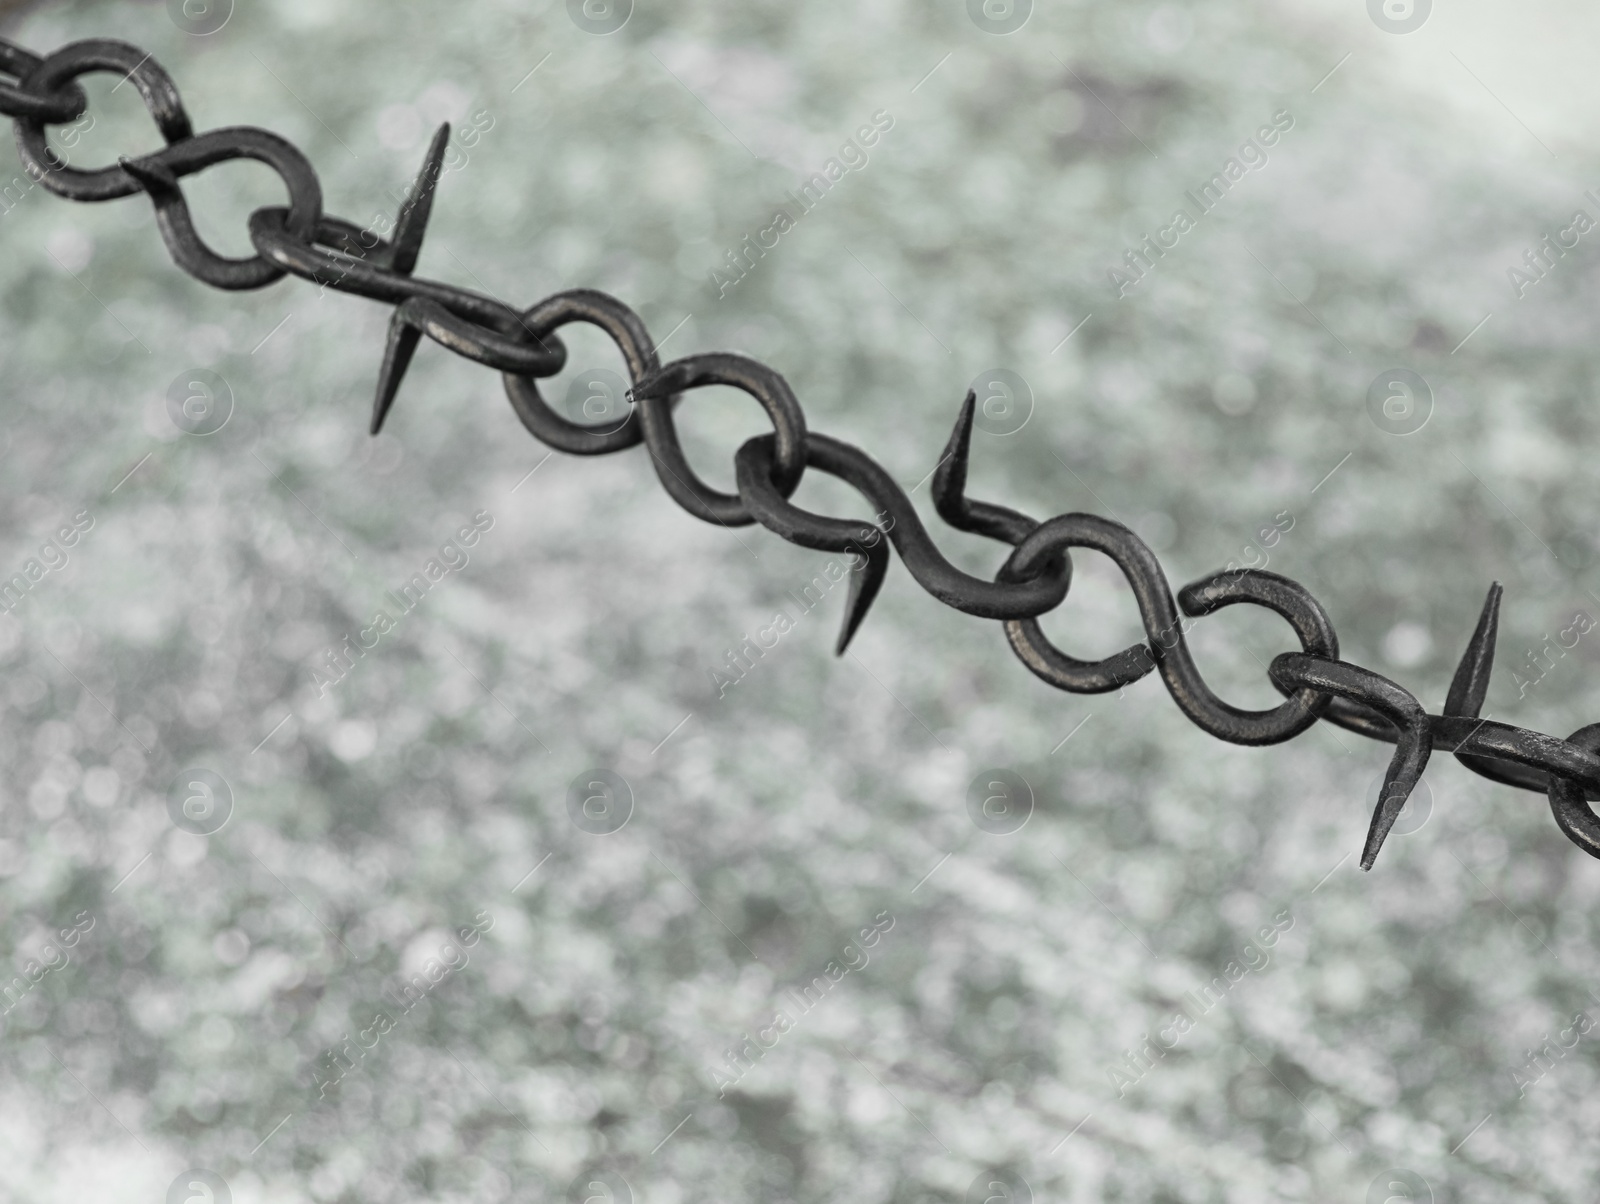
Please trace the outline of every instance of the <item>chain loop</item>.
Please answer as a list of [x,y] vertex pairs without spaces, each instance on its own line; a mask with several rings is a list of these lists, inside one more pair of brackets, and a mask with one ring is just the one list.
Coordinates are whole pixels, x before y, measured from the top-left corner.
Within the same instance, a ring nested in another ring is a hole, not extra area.
[[644,436],[663,487],[689,513],[708,522],[726,526],[743,526],[755,521],[739,495],[723,493],[705,484],[688,464],[672,421],[674,394],[713,385],[727,385],[748,393],[765,409],[774,427],[774,462],[772,482],[784,498],[796,489],[806,464],[806,425],[802,409],[784,378],[774,370],[750,358],[730,353],[707,353],[674,360],[632,390]]
[[[522,323],[533,337],[543,339],[570,322],[583,322],[598,327],[610,337],[623,357],[632,388],[657,375],[661,367],[645,324],[631,308],[607,294],[591,289],[575,289],[553,294],[522,313]],[[645,436],[637,407],[633,407],[622,422],[613,426],[587,425],[572,422],[551,409],[542,397],[533,376],[505,373],[505,388],[514,410],[528,431],[545,444],[569,454],[602,455],[636,446]],[[667,404],[675,404],[681,395],[672,395]]]
[[59,124],[74,121],[84,113],[87,107],[87,98],[81,87],[73,81],[55,92],[40,91],[30,86],[32,75],[44,60],[10,43],[0,40],[0,76],[9,75],[15,83],[0,79],[0,115],[15,118],[27,118],[51,124]]
[[159,230],[175,263],[189,274],[214,287],[227,290],[244,290],[262,287],[286,276],[286,271],[259,254],[242,258],[225,257],[211,250],[199,236],[178,181],[218,163],[244,158],[266,163],[282,178],[291,200],[285,223],[288,233],[303,238],[310,237],[321,217],[322,193],[316,174],[299,150],[281,137],[260,129],[237,127],[212,131],[180,141],[147,157],[121,160],[122,170],[137,181],[154,203]]
[[[126,43],[105,38],[72,43],[44,59],[26,81],[34,91],[54,92],[75,82],[79,76],[99,71],[119,73],[136,87],[167,146],[193,137],[192,126],[173,80],[149,55]],[[142,183],[120,165],[91,170],[74,168],[58,163],[48,146],[44,118],[21,116],[16,119],[17,143],[25,168],[49,190],[71,201],[96,202],[120,198],[142,191]]]

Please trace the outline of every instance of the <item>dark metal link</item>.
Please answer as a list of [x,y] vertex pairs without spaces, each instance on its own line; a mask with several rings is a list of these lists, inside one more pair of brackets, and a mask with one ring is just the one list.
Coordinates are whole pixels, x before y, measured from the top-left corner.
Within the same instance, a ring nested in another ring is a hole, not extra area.
[[[575,289],[550,296],[522,313],[522,324],[536,339],[550,336],[561,326],[575,321],[597,326],[613,340],[623,358],[633,387],[657,374],[661,366],[645,325],[634,311],[610,295],[592,289]],[[620,424],[603,427],[574,423],[553,411],[544,400],[533,377],[507,373],[503,382],[514,410],[530,433],[549,446],[570,454],[589,455],[607,454],[637,445],[645,437],[639,411],[634,407]],[[673,395],[668,404],[674,404],[680,395]]]
[[806,436],[806,463],[848,482],[875,505],[881,526],[867,526],[818,516],[789,504],[773,475],[777,467],[774,437],[764,436],[746,443],[736,457],[740,494],[758,520],[790,541],[825,550],[850,551],[851,541],[881,543],[874,531],[887,535],[919,586],[948,606],[982,618],[1002,619],[1039,614],[1060,604],[1068,590],[1069,568],[1060,564],[1054,573],[1032,574],[1016,581],[988,582],[960,571],[939,552],[903,489],[875,461],[850,444],[813,432]]
[[[812,514],[789,503],[772,481],[774,436],[763,435],[749,441],[736,452],[735,461],[739,493],[750,513],[766,528],[793,544],[815,550],[851,553],[853,557],[843,618],[834,651],[842,656],[880,589],[891,558],[880,526]],[[813,434],[807,438],[807,465],[829,471],[822,441],[825,437]]]
[[[1096,515],[1070,514],[1047,520],[1017,548],[999,575],[1003,581],[1029,576],[1052,555],[1071,547],[1086,547],[1107,555],[1119,566],[1133,591],[1150,642],[1121,653],[1124,665],[1142,655],[1160,672],[1171,696],[1191,721],[1210,734],[1232,743],[1256,745],[1280,742],[1300,733],[1317,718],[1305,704],[1293,700],[1269,712],[1248,711],[1232,706],[1216,696],[1204,682],[1184,641],[1184,628],[1164,573],[1149,547],[1123,524]],[[1252,599],[1241,593],[1223,596],[1217,605]],[[1109,672],[1113,669],[1096,662],[1094,669]]]
[[15,118],[24,117],[52,124],[75,121],[87,109],[87,98],[81,87],[74,82],[54,92],[34,90],[30,77],[44,60],[0,38],[0,76],[11,76],[13,83],[0,78],[0,115]]
[[[136,87],[167,146],[192,137],[193,129],[175,85],[164,69],[142,50],[121,41],[98,39],[72,43],[44,59],[26,81],[33,91],[55,92],[75,81],[79,76],[99,71],[119,73]],[[17,144],[25,167],[45,188],[69,200],[90,202],[110,200],[140,192],[144,185],[120,165],[87,171],[58,164],[48,146],[45,128],[47,119],[23,116],[15,119]]]
[[289,211],[281,207],[265,207],[250,214],[248,228],[252,243],[264,257],[288,273],[334,289],[396,306],[415,296],[441,301],[451,312],[507,334],[521,325],[517,311],[500,301],[460,287],[400,273],[389,266],[380,251],[392,251],[392,244],[374,239],[374,251],[363,257],[350,248],[366,231],[342,219],[323,219],[309,239],[298,236],[289,224]]
[[[1600,822],[1586,800],[1586,792],[1593,789],[1593,785],[1573,778],[1551,774],[1547,792],[1555,820],[1571,841],[1593,857],[1600,858]],[[1600,724],[1592,724],[1579,729],[1567,738],[1567,745],[1592,755],[1600,752]]]
[[223,257],[210,249],[198,235],[178,181],[213,165],[243,157],[265,163],[283,179],[291,201],[285,226],[292,235],[308,239],[321,219],[322,195],[317,175],[298,148],[275,134],[248,126],[215,130],[176,142],[163,151],[136,159],[122,159],[120,168],[139,183],[154,203],[159,230],[175,263],[191,275],[222,290],[256,289],[282,278],[286,271],[259,255],[242,258]]
[[[389,238],[324,212],[316,173],[296,147],[266,130],[238,126],[195,135],[173,81],[148,55],[125,43],[103,39],[73,43],[44,59],[0,39],[0,114],[14,119],[23,166],[48,189],[72,200],[103,201],[145,192],[154,203],[161,234],[178,267],[221,289],[256,288],[289,274],[396,307],[374,399],[372,430],[380,429],[423,334],[458,354],[501,371],[512,408],[530,433],[555,449],[579,455],[607,454],[645,442],[662,486],[690,515],[729,527],[757,522],[797,546],[851,555],[847,599],[836,651],[843,653],[883,584],[893,544],[918,584],[939,600],[966,613],[1001,621],[1015,654],[1040,678],[1062,690],[1089,694],[1119,688],[1157,670],[1181,711],[1202,730],[1229,742],[1258,746],[1288,740],[1321,719],[1395,746],[1360,862],[1369,869],[1435,748],[1451,752],[1472,771],[1510,786],[1547,793],[1557,825],[1574,844],[1600,859],[1600,821],[1587,801],[1600,798],[1600,723],[1582,728],[1565,740],[1479,717],[1490,681],[1501,588],[1494,584],[1440,715],[1429,715],[1410,692],[1370,670],[1339,660],[1337,636],[1325,611],[1303,586],[1276,574],[1251,570],[1223,572],[1185,586],[1175,600],[1155,554],[1123,524],[1089,514],[1065,514],[1042,522],[1007,507],[965,496],[976,398],[969,391],[931,484],[935,508],[949,525],[1008,545],[1014,550],[991,582],[962,573],[939,552],[906,493],[885,469],[853,445],[808,430],[800,405],[781,374],[754,360],[731,354],[697,354],[662,366],[642,319],[618,299],[587,288],[556,293],[521,312],[491,296],[414,276],[449,136],[448,124],[439,128]],[[1269,608],[1289,622],[1303,647],[1273,660],[1268,678],[1287,700],[1269,711],[1248,711],[1227,704],[1205,684],[1184,641],[1184,622],[1242,602]],[[1066,599],[1076,546],[1101,552],[1117,563],[1135,596],[1149,640],[1096,662],[1071,658],[1046,639],[1036,619]],[[139,92],[167,146],[95,171],[67,167],[48,147],[45,126],[78,119],[88,104],[77,77],[96,71],[118,72]],[[238,157],[264,161],[284,179],[289,205],[257,209],[247,221],[255,258],[220,257],[199,238],[178,182],[184,177]],[[632,410],[618,423],[587,427],[556,414],[540,394],[536,378],[560,372],[568,356],[555,331],[571,321],[597,325],[614,341],[630,373]],[[735,455],[737,495],[712,489],[688,465],[672,419],[684,392],[711,385],[738,387],[763,405],[774,431],[747,441]],[[788,501],[808,466],[846,481],[876,507],[871,522],[817,515]]]
[[738,495],[727,494],[706,485],[689,465],[672,422],[674,394],[711,385],[726,385],[745,391],[759,402],[773,423],[775,440],[772,481],[784,498],[793,493],[806,466],[806,425],[802,409],[784,378],[771,368],[750,358],[730,353],[707,353],[674,360],[631,391],[643,427],[643,434],[662,485],[681,507],[704,521],[727,526],[747,525],[755,521]]
[[1395,683],[1359,666],[1302,653],[1287,653],[1275,658],[1268,670],[1272,681],[1284,690],[1309,688],[1364,704],[1388,718],[1397,733],[1396,750],[1384,778],[1361,858],[1361,868],[1369,871],[1383,843],[1425,767],[1432,751],[1429,717],[1416,698]]

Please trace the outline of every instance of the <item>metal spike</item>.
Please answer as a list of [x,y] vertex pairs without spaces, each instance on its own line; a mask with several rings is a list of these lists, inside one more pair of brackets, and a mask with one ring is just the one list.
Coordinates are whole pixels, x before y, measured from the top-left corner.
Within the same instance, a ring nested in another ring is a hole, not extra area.
[[[852,568],[843,618],[834,654],[842,656],[865,617],[883,583],[889,564],[890,557],[882,533],[877,531],[874,542],[862,548],[850,549],[863,555],[863,563]],[[875,538],[871,533],[863,532],[864,536]]]
[[1364,846],[1360,864],[1363,871],[1371,869],[1380,850],[1421,776],[1422,766],[1416,764],[1416,757],[1407,755],[1407,736],[1403,733],[1395,754],[1386,773]]
[[118,162],[123,171],[134,178],[152,198],[160,199],[180,192],[178,179],[166,165],[160,162],[143,163],[127,157],[120,157]]
[[667,390],[662,387],[665,375],[663,370],[659,369],[635,382],[626,392],[626,398],[631,404],[667,395]]
[[415,184],[399,210],[393,238],[390,265],[396,272],[408,276],[412,274],[419,256],[440,174],[443,157],[448,144],[451,128],[447,121],[436,131]]
[[418,346],[422,333],[421,327],[411,319],[410,308],[413,301],[407,301],[396,308],[389,328],[387,345],[376,391],[369,432],[373,437],[378,434],[394,401],[401,382]]
[[966,517],[968,506],[965,494],[976,402],[975,391],[969,389],[961,408],[943,457],[935,471],[932,481],[932,494],[937,512],[951,525],[960,527]]
[[1442,713],[1448,716],[1478,717],[1487,695],[1495,649],[1502,585],[1494,581],[1489,590],[1478,623],[1452,681]]

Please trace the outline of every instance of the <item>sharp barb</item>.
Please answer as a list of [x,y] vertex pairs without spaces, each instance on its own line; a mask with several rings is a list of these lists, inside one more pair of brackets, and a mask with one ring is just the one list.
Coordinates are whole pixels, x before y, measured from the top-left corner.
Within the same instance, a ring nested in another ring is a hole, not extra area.
[[671,390],[667,387],[666,372],[663,368],[635,383],[628,391],[627,396],[631,402],[667,396]]
[[976,401],[975,391],[969,389],[961,408],[943,457],[932,478],[932,494],[937,511],[946,522],[959,528],[965,523],[969,507],[965,494]]
[[836,655],[842,656],[859,628],[881,587],[886,574],[890,558],[882,534],[878,533],[875,541],[864,549],[862,562],[851,570],[844,614],[835,650]]
[[1398,750],[1395,758],[1386,774],[1366,839],[1360,863],[1363,870],[1371,869],[1380,850],[1421,775],[1401,763],[1402,755]]
[[447,121],[439,127],[431,143],[422,168],[410,193],[400,208],[394,233],[391,267],[402,275],[411,276],[419,256],[451,131]]
[[370,426],[370,434],[376,436],[380,431],[392,406],[401,382],[417,348],[423,331],[411,321],[407,312],[409,302],[397,308],[390,325],[388,341],[377,387]]
[[123,156],[118,161],[121,168],[141,184],[144,190],[153,197],[169,196],[179,191],[178,179],[165,165],[158,162],[147,164]]
[[1500,603],[1503,591],[1500,583],[1494,582],[1489,589],[1478,623],[1452,681],[1443,710],[1443,715],[1478,717],[1487,695],[1495,650]]

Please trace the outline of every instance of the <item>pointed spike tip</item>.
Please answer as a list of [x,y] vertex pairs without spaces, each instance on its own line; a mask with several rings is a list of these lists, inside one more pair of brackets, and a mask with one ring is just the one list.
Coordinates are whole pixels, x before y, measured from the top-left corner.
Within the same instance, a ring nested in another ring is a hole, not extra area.
[[881,587],[888,567],[889,559],[881,531],[863,531],[864,549],[850,549],[862,557],[861,562],[850,570],[850,582],[841,626],[835,647],[835,656],[844,654],[867,614]]
[[431,213],[435,192],[442,174],[443,156],[447,148],[451,127],[446,121],[440,125],[431,142],[415,182],[399,210],[392,242],[391,268],[400,274],[409,276],[414,271]]
[[932,492],[936,510],[946,521],[956,525],[964,518],[968,507],[965,492],[970,456],[971,436],[975,418],[976,398],[975,390],[969,388],[961,407],[943,456],[933,475]]
[[163,163],[144,164],[126,156],[118,158],[118,165],[144,187],[145,191],[153,195],[175,191],[179,187],[176,175]]
[[397,395],[398,390],[419,343],[423,331],[410,321],[407,312],[410,301],[397,308],[391,322],[388,341],[377,385],[369,430],[370,435],[375,436],[379,434]]
[[641,400],[653,399],[665,395],[666,390],[661,387],[664,375],[663,371],[659,370],[635,382],[627,391],[628,400],[635,403]]
[[1398,773],[1391,767],[1384,780],[1379,802],[1375,809],[1361,857],[1361,869],[1369,871],[1416,785],[1419,778],[1406,773]]
[[1500,582],[1493,582],[1487,594],[1477,625],[1453,677],[1444,708],[1444,715],[1475,717],[1479,715],[1487,696],[1496,644],[1499,611],[1503,590]]

